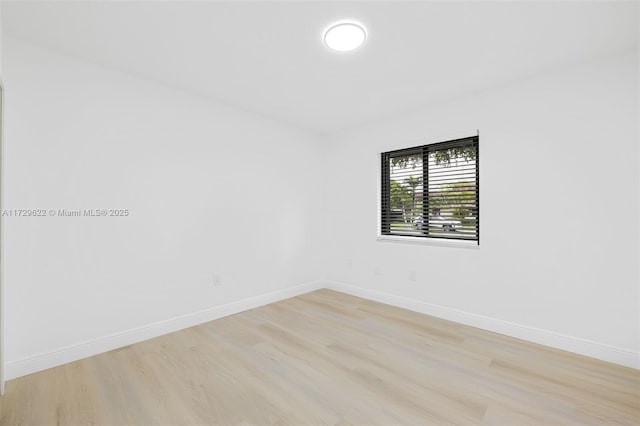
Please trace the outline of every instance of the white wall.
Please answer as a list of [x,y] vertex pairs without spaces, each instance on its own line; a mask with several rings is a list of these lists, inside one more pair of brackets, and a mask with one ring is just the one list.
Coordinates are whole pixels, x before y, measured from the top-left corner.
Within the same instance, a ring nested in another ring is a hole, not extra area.
[[[633,354],[640,350],[638,268],[638,56],[632,53],[576,67],[327,138],[319,137],[190,95],[40,49],[13,39],[5,39],[2,52],[6,90],[5,208],[63,209],[130,208],[128,218],[5,218],[6,359],[17,375],[72,358],[64,349],[129,330],[262,294],[289,289],[326,276],[338,288],[401,304],[404,300],[442,308],[434,313],[458,312],[454,319],[492,328],[491,320],[562,335]],[[419,144],[422,140],[477,127],[481,133],[481,246],[479,250],[376,242],[377,155],[385,150]],[[224,284],[213,288],[212,274],[220,273]],[[37,360],[59,350],[61,355],[41,362]],[[409,270],[417,271],[417,282],[409,281]]]
[[[544,76],[365,127],[331,138],[328,169],[332,172],[328,187],[328,226],[332,236],[329,250],[328,279],[360,287],[355,293],[376,296],[410,306],[416,301],[426,302],[423,310],[531,339],[543,330],[542,342],[599,356],[598,346],[614,361],[638,365],[639,335],[638,219],[639,215],[638,158],[638,55],[632,52]],[[481,238],[480,250],[376,242],[377,180],[378,156],[384,150],[420,145],[420,141],[469,129],[480,130]],[[409,281],[409,270],[417,271],[417,282]],[[379,266],[382,275],[374,275],[374,267]],[[592,349],[580,347],[585,339]],[[353,269],[348,268],[347,259],[353,259]],[[555,336],[566,342],[553,342]]]
[[[321,212],[321,146],[314,135],[177,91],[52,53],[7,37],[4,41],[4,78],[6,86],[5,205],[7,209],[70,209],[123,208],[132,211],[127,218],[11,217],[6,218],[6,363],[12,364],[104,336],[318,279],[322,275],[318,264]],[[213,273],[221,274],[222,286],[213,287]]]
[[[4,283],[4,252],[3,239],[4,230],[3,221],[0,219],[0,394],[4,393],[5,376],[4,371],[4,336],[3,332],[4,328],[4,296],[3,291]],[[4,191],[4,178],[2,162],[2,144],[0,143],[0,207],[3,207]],[[1,59],[2,55],[2,30],[1,25],[2,19],[0,14],[0,81],[2,81],[2,63]],[[4,121],[0,119],[0,142],[3,139],[3,131]],[[0,110],[0,114],[2,114],[4,106]]]

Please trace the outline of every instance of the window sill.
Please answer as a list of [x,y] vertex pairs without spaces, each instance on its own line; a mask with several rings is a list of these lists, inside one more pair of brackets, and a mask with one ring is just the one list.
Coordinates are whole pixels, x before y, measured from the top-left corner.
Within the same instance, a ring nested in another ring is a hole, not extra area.
[[448,240],[436,238],[429,238],[411,237],[392,235],[378,235],[377,241],[386,242],[392,242],[409,244],[413,244],[437,246],[462,248],[477,249],[480,248],[477,241],[452,240]]

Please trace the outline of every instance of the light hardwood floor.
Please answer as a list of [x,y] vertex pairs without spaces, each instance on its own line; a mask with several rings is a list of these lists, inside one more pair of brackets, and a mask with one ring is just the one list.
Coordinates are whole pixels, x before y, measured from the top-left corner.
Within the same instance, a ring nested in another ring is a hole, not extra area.
[[569,424],[640,424],[640,372],[328,290],[322,290],[215,321],[8,382],[6,394],[2,398],[2,425],[102,425],[307,424],[524,425]]

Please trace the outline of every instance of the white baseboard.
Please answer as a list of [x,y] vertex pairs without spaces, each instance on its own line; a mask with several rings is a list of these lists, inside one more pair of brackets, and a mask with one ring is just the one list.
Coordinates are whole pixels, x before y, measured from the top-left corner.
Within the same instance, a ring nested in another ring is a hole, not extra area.
[[112,350],[169,333],[258,307],[320,289],[324,287],[322,280],[306,283],[269,293],[198,311],[155,323],[68,346],[49,352],[40,354],[17,361],[6,363],[5,368],[5,380],[9,380]]
[[265,294],[214,307],[136,328],[83,342],[5,364],[5,380],[9,380],[78,360],[210,321],[320,289],[325,288],[448,320],[532,342],[633,368],[640,369],[640,353],[629,350],[574,337],[487,317],[391,294],[334,281],[314,281]]
[[374,290],[364,288],[341,282],[327,281],[325,287],[337,291],[394,306],[463,324],[532,342],[636,369],[640,369],[640,353],[627,349],[612,346],[575,337],[479,315],[446,307]]

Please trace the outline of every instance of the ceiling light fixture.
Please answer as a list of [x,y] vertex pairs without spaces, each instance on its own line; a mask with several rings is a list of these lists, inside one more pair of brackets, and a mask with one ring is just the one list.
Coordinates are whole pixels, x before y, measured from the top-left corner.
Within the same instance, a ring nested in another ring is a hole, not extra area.
[[333,50],[338,51],[349,51],[355,49],[364,43],[367,37],[366,31],[363,26],[357,23],[343,21],[334,24],[327,29],[324,34],[324,43]]

